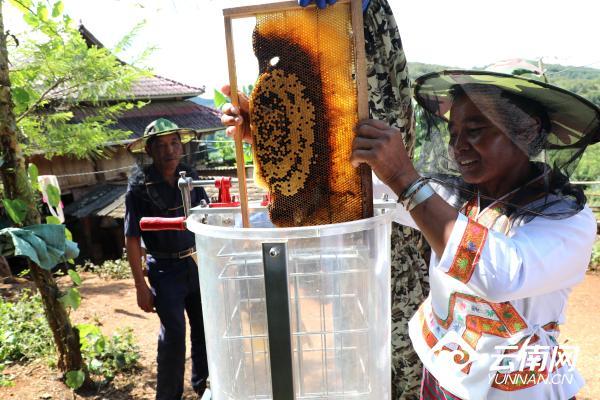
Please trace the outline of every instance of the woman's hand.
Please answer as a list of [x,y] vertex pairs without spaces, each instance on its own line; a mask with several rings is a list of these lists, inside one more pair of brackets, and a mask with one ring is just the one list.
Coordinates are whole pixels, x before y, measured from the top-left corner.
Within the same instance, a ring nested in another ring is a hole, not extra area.
[[[238,129],[242,129],[243,134],[242,139],[250,144],[252,141],[250,130],[249,119],[249,98],[243,93],[238,91],[239,109],[231,104],[229,103],[225,104],[222,108],[221,122],[226,126],[226,134],[233,138]],[[231,90],[229,85],[224,85],[221,90],[226,96],[231,96]]]
[[357,135],[353,142],[353,149],[350,161],[356,168],[362,163],[368,164],[376,175],[399,196],[403,193],[410,184],[420,178],[412,163],[405,148],[401,132],[397,129],[391,127],[384,122],[375,120],[365,120],[360,122],[356,128]]

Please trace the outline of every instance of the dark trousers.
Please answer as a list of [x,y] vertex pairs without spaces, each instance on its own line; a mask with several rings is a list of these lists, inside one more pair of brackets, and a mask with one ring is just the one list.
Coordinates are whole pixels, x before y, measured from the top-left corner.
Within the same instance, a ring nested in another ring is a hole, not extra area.
[[157,368],[157,379],[156,400],[180,400],[183,393],[185,362],[185,341],[186,329],[184,312],[187,312],[190,328],[192,369],[191,382],[195,391],[199,391],[205,386],[208,375],[208,369],[199,284],[198,270],[191,256],[181,260],[174,261],[168,260],[148,260],[149,268],[149,279],[155,295],[155,307],[161,323],[158,341]]

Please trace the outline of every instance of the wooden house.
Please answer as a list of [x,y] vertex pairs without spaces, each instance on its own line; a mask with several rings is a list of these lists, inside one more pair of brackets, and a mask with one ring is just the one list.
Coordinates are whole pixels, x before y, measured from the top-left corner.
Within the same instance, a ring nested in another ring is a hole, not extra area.
[[[109,144],[105,150],[110,156],[104,159],[79,159],[60,156],[47,160],[42,153],[31,157],[29,161],[37,165],[40,175],[57,175],[60,186],[68,225],[80,247],[81,253],[80,259],[90,259],[96,263],[109,259],[119,258],[122,254],[123,236],[124,197],[128,174],[137,161],[134,156],[126,150],[125,145],[132,140],[142,136],[145,128],[149,123],[159,118],[167,118],[181,127],[190,128],[205,132],[213,132],[222,128],[219,111],[188,100],[204,93],[204,88],[195,87],[157,75],[148,75],[134,82],[130,96],[111,100],[117,102],[126,100],[147,102],[145,106],[126,111],[117,119],[116,128],[131,131],[130,139],[120,143]],[[79,103],[77,108],[73,110],[75,120],[94,113],[94,106]],[[82,25],[79,30],[89,46],[103,46],[100,42]],[[186,154],[193,154],[198,144],[190,143],[186,149]]]

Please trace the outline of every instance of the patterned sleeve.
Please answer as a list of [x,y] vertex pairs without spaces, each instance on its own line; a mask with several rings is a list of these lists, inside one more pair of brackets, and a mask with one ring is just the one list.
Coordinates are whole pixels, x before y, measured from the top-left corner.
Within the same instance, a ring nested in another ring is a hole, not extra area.
[[539,217],[518,228],[511,237],[490,230],[460,214],[444,251],[436,267],[467,285],[480,296],[493,302],[501,302],[539,295],[573,286],[583,279],[589,262],[596,232],[596,221],[590,210],[587,208],[574,216],[560,220],[555,220]]

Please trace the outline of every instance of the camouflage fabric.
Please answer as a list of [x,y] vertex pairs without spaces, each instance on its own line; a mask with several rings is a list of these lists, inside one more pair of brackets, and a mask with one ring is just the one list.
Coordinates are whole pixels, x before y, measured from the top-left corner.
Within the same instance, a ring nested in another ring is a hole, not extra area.
[[411,92],[408,74],[407,63],[396,22],[389,6],[387,0],[372,0],[364,16],[366,52],[367,58],[367,72],[370,114],[373,119],[381,120],[400,129],[403,133],[407,149],[411,155],[414,149],[413,122],[413,110],[411,100]]
[[[391,248],[392,348],[392,399],[419,399],[422,365],[412,346],[408,333],[408,322],[429,292],[428,268],[423,254],[428,248],[420,233],[413,229],[394,223],[392,229]],[[387,0],[372,0],[365,14],[365,33],[370,114],[372,118],[385,121],[401,130],[410,155],[414,152],[413,113],[406,60],[397,26]]]

